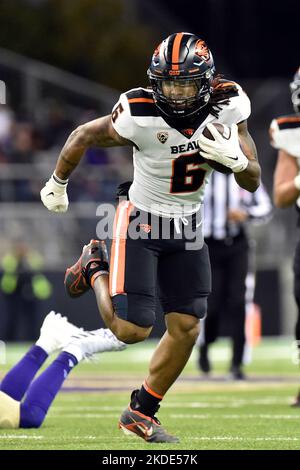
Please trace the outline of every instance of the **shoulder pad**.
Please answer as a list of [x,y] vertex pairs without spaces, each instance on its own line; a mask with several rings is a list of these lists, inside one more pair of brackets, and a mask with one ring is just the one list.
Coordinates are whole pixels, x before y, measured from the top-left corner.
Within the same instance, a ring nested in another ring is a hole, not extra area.
[[288,115],[286,116],[282,116],[278,118],[276,118],[276,121],[279,129],[282,130],[288,129],[292,129],[300,127],[300,115]]
[[273,147],[277,149],[281,149],[293,156],[299,158],[300,156],[300,115],[294,114],[273,119],[271,123],[269,132],[270,134],[270,143]]
[[213,85],[213,92],[222,93],[226,94],[226,97],[231,98],[229,97],[238,96],[239,92],[237,84],[233,81],[225,79],[227,78],[221,78],[223,79],[218,79],[215,85]]
[[153,94],[151,89],[137,88],[127,92],[126,95],[129,104],[131,115],[134,116],[157,116],[158,114],[156,106],[153,98]]

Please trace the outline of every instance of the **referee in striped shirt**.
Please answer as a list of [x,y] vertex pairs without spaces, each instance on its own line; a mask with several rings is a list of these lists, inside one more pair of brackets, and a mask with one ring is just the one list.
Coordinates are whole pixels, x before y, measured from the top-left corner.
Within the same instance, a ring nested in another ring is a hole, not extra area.
[[248,266],[249,245],[245,225],[250,221],[257,223],[263,223],[270,219],[272,208],[270,200],[262,184],[255,193],[250,193],[239,187],[235,181],[233,174],[224,174],[216,171],[211,174],[210,182],[205,188],[204,211],[204,232],[205,240],[209,248],[212,271],[212,292],[208,299],[208,314],[205,321],[204,334],[201,338],[200,345],[199,366],[203,373],[209,373],[211,368],[208,356],[208,347],[217,339],[219,330],[220,316],[226,315],[230,326],[233,349],[230,371],[231,377],[238,380],[245,378],[242,368],[242,363],[245,340],[245,334],[244,330],[246,309],[245,295]]

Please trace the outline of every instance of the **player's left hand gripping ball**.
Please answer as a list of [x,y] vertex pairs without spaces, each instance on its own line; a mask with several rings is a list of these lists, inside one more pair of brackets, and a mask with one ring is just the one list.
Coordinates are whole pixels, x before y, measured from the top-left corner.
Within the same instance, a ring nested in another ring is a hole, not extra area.
[[65,278],[64,282],[66,290],[69,296],[75,298],[81,296],[93,286],[95,281],[100,275],[109,273],[108,255],[106,245],[103,240],[91,240],[89,244],[83,247],[82,254],[77,262],[72,266],[66,270]]

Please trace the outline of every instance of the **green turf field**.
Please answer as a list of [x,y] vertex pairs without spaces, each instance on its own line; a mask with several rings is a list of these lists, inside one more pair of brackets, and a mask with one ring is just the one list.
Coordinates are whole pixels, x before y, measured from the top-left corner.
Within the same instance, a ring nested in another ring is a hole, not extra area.
[[[196,354],[193,355],[181,378],[172,388],[164,402],[158,416],[168,431],[180,437],[180,444],[147,444],[139,438],[127,438],[117,427],[118,417],[127,404],[131,390],[140,386],[146,374],[148,362],[156,342],[149,342],[139,345],[131,346],[125,351],[117,353],[106,353],[98,357],[98,363],[82,363],[69,377],[62,392],[57,397],[41,429],[37,430],[0,430],[0,449],[100,449],[104,450],[127,449],[179,449],[183,450],[218,449],[300,449],[300,408],[296,409],[289,406],[300,384],[300,376],[297,366],[292,363],[292,340],[286,339],[266,340],[254,351],[252,363],[246,369],[249,380],[242,382],[234,382],[226,380],[226,371],[230,351],[226,341],[221,341],[212,350],[212,358],[215,365],[215,370],[210,380],[203,380],[199,375],[196,368]],[[12,346],[7,347],[7,365],[0,365],[0,377],[18,359],[25,350],[25,345]]]

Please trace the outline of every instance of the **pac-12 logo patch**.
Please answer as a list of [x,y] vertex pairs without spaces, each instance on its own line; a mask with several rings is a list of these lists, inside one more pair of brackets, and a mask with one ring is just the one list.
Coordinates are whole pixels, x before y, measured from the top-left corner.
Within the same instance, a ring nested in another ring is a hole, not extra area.
[[158,132],[157,135],[158,140],[163,144],[167,141],[168,137],[168,132]]

